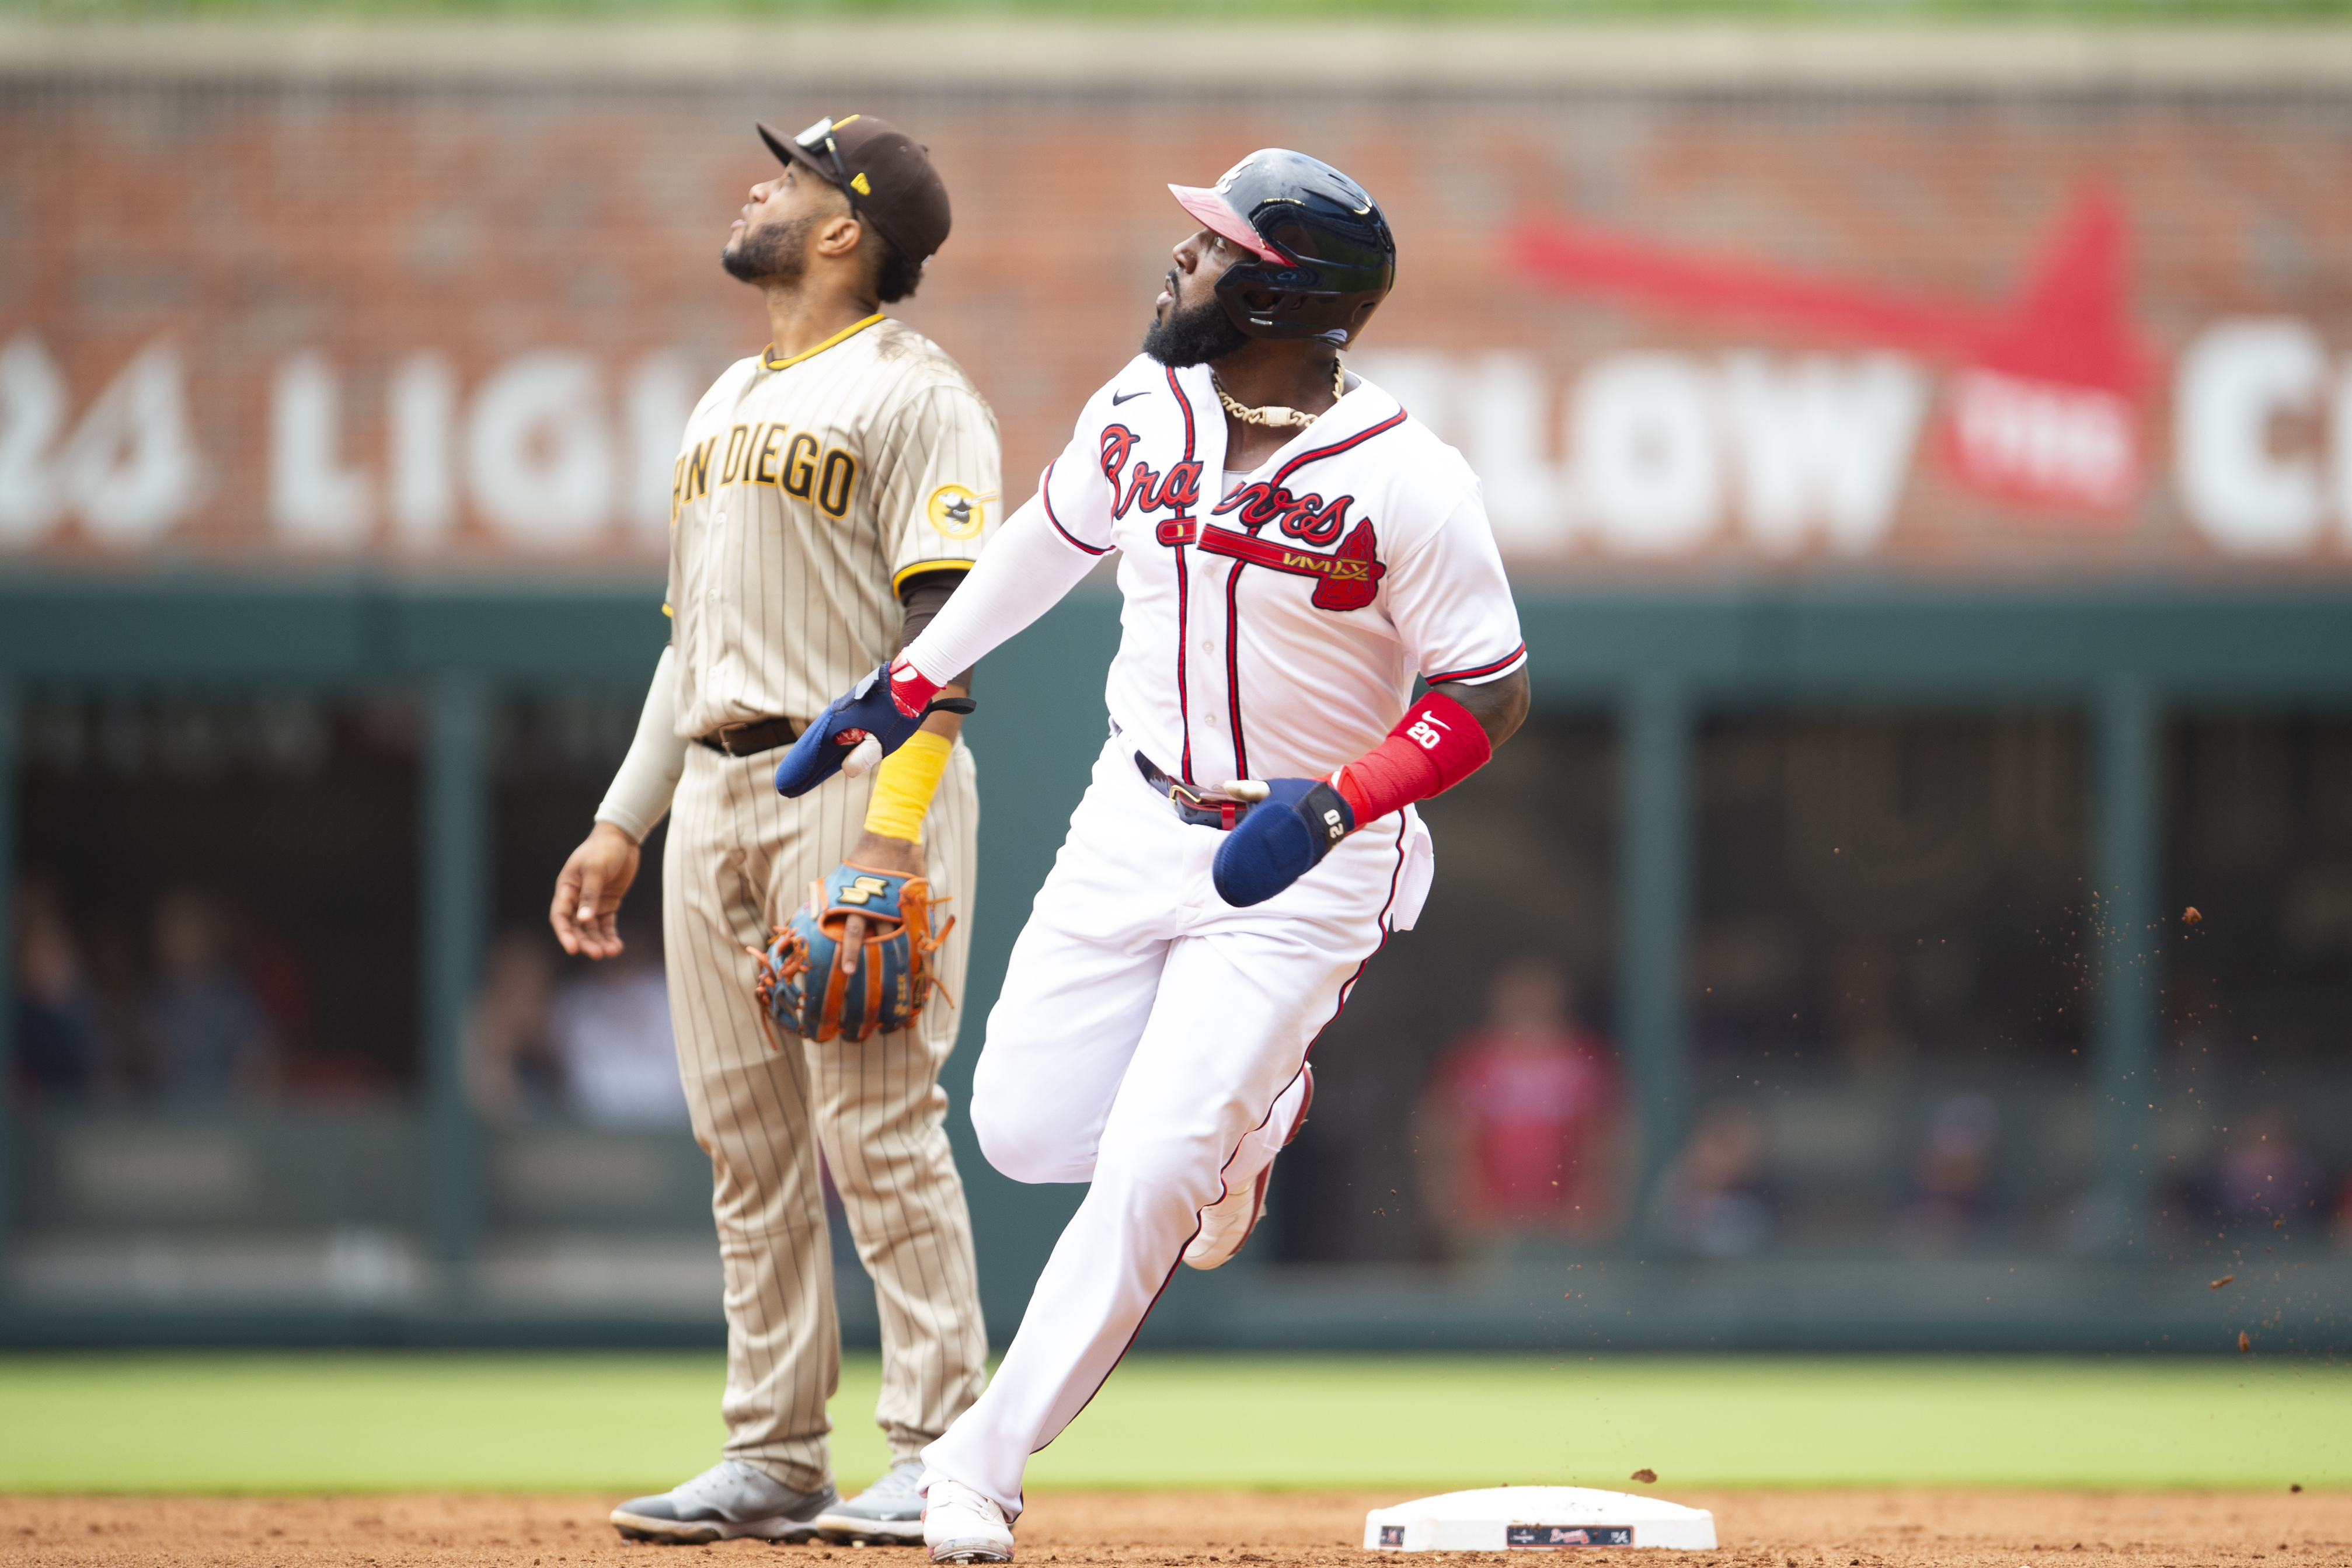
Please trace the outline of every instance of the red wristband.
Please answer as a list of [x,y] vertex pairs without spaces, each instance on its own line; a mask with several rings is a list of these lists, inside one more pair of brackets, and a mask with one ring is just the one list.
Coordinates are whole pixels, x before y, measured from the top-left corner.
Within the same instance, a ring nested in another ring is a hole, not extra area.
[[902,714],[909,718],[920,718],[941,687],[923,674],[902,654],[889,668],[890,694],[894,704]]
[[1483,727],[1461,703],[1440,692],[1430,691],[1414,703],[1381,745],[1340,769],[1331,781],[1353,811],[1358,828],[1412,802],[1439,795],[1468,776],[1491,759],[1492,748]]

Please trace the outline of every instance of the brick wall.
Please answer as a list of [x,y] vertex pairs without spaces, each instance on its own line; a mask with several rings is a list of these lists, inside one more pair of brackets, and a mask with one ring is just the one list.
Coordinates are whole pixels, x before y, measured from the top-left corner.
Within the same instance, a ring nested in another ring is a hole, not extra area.
[[674,428],[708,377],[765,338],[756,296],[720,273],[715,257],[746,186],[773,167],[751,121],[796,127],[821,112],[878,111],[929,140],[956,202],[956,232],[905,315],[964,362],[999,410],[1014,490],[1056,450],[1081,400],[1133,352],[1170,246],[1188,226],[1161,184],[1206,181],[1262,143],[1311,150],[1357,174],[1383,203],[1401,238],[1400,285],[1357,357],[1479,466],[1505,547],[1528,576],[1883,570],[2003,578],[2157,573],[2285,582],[2352,561],[2352,104],[2318,94],[1534,92],[1232,99],[1150,93],[877,92],[840,102],[743,88],[131,85],[20,79],[0,90],[0,551],[19,559],[394,562],[639,571],[661,551]]

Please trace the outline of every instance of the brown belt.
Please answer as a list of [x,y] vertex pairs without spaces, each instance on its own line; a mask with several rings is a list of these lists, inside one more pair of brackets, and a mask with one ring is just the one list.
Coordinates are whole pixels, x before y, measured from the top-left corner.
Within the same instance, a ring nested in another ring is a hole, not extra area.
[[801,730],[788,718],[774,718],[766,720],[722,726],[710,733],[697,738],[699,744],[731,757],[740,758],[790,744],[798,738]]

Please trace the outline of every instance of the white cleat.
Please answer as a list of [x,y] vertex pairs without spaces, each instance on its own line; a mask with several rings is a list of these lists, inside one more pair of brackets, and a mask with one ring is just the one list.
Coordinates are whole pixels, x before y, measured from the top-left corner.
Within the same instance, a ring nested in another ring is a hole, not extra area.
[[942,1479],[934,1480],[927,1492],[923,1518],[923,1538],[932,1563],[1008,1563],[1013,1559],[1013,1535],[1002,1510],[994,1501],[962,1483]]
[[[1265,1199],[1273,1161],[1269,1161],[1251,1184],[1231,1192],[1202,1212],[1200,1230],[1183,1251],[1182,1262],[1202,1270],[1217,1268],[1238,1253],[1265,1213]],[[1311,1066],[1302,1066],[1304,1089],[1297,1112],[1284,1141],[1285,1147],[1296,1140],[1306,1121],[1315,1091]]]

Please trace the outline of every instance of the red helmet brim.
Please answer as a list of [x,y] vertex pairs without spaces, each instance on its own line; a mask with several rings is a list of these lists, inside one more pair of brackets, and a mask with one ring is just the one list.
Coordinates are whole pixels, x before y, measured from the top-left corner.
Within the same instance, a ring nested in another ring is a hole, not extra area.
[[1289,260],[1265,245],[1247,221],[1213,187],[1192,187],[1171,184],[1168,187],[1179,203],[1205,226],[1269,263],[1281,267],[1291,266]]

